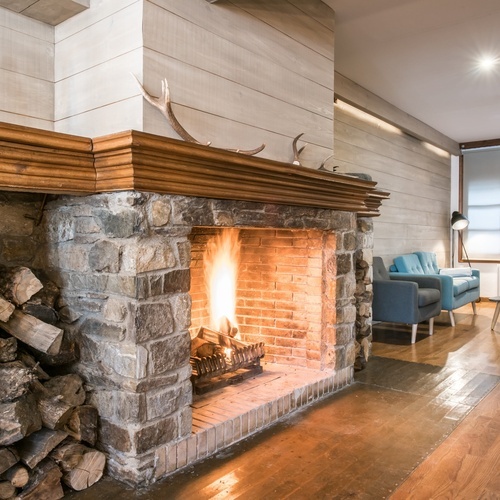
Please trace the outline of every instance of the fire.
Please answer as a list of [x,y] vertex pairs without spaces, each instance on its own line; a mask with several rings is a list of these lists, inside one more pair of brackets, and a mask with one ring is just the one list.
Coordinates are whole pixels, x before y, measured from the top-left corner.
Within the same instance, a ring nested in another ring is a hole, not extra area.
[[236,292],[240,253],[239,231],[235,229],[225,229],[219,234],[208,241],[204,255],[204,268],[205,280],[209,301],[211,328],[218,331],[223,331],[223,323],[229,321],[233,327],[237,327],[236,316]]

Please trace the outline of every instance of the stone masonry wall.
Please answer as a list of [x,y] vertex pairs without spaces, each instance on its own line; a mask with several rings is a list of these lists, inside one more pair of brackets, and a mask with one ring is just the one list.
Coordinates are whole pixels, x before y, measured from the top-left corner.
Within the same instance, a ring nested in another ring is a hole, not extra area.
[[[356,214],[319,209],[170,196],[136,192],[122,192],[80,197],[52,197],[46,207],[41,224],[32,233],[33,256],[22,260],[30,263],[32,268],[43,270],[61,289],[60,307],[65,310],[65,345],[75,345],[79,359],[66,369],[80,373],[86,381],[91,403],[98,408],[100,416],[100,445],[109,455],[109,472],[125,481],[138,484],[150,481],[154,468],[155,448],[182,439],[191,433],[191,392],[189,356],[190,294],[190,246],[188,238],[193,226],[199,226],[314,229],[323,230],[323,328],[319,367],[324,370],[338,370],[353,365],[355,356],[356,282],[355,274]],[[1,261],[7,260],[8,250],[2,247]]]
[[372,311],[373,289],[372,279],[373,247],[373,223],[372,219],[366,218],[358,218],[357,223],[357,238],[355,258],[356,266],[356,290],[355,294],[356,306],[356,358],[354,366],[359,371],[365,367],[371,353],[372,331]]

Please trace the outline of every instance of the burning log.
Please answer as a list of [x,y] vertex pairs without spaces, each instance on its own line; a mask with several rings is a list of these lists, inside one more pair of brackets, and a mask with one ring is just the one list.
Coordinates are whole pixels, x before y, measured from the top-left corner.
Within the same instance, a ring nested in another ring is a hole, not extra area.
[[[262,372],[260,360],[265,354],[263,343],[253,344],[246,343],[222,332],[213,330],[206,327],[200,327],[197,337],[192,339],[192,346],[190,362],[192,367],[193,373],[192,379],[195,392],[199,394],[227,385]],[[213,349],[218,348],[215,353],[205,357],[197,355],[201,352],[199,348],[209,345]],[[235,336],[238,330],[226,319],[222,322],[223,328]]]

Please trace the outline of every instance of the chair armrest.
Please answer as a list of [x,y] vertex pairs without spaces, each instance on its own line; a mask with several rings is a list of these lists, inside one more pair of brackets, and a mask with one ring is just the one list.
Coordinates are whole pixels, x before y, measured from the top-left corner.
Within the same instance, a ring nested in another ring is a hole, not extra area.
[[418,284],[414,282],[410,281],[382,280],[373,281],[373,288],[374,294],[381,294],[378,296],[383,296],[390,300],[393,304],[398,303],[408,304],[409,301],[413,301],[416,303],[418,296]]
[[443,281],[448,281],[440,279],[443,277],[446,278],[450,278],[450,286],[454,285],[451,277],[447,276],[433,275],[411,274],[401,273],[395,273],[389,273],[391,281],[409,281],[417,283],[419,287],[424,288],[433,288],[437,289],[441,291],[443,287]]

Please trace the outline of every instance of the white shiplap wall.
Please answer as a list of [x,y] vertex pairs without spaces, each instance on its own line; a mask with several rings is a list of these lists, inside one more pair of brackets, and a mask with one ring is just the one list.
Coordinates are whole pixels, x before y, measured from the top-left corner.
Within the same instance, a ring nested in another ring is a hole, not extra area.
[[[333,139],[333,66],[334,34],[333,11],[320,0],[311,0],[307,2],[278,0],[236,0],[211,4],[203,0],[180,2],[173,0],[153,0],[145,3],[144,16],[144,45],[145,49],[144,72],[145,86],[155,95],[160,94],[160,79],[168,78],[175,112],[184,127],[201,142],[211,141],[214,146],[250,149],[266,142],[266,148],[260,156],[286,161],[293,160],[291,144],[293,137],[304,132],[304,141],[308,142],[309,155],[322,157],[331,151]],[[175,136],[159,112],[147,108],[145,118],[145,131]]]
[[53,130],[54,106],[54,38],[53,27],[2,8],[0,9],[0,121],[16,124],[36,127],[47,130]]
[[91,8],[57,26],[55,30],[55,97],[55,126],[57,131],[92,137],[130,129],[142,130],[143,110],[142,98],[138,94],[138,89],[132,73],[142,79],[142,0],[107,0],[92,3]]
[[302,2],[295,0],[236,0],[211,4],[203,0],[109,0],[95,3],[86,11],[56,27],[55,114],[56,130],[93,137],[130,129],[179,138],[161,113],[143,100],[132,74],[136,75],[152,95],[160,96],[162,79],[168,79],[175,114],[184,127],[201,142],[210,142],[217,147],[251,149],[265,142],[266,148],[260,156],[286,161],[292,161],[292,138],[305,132],[303,139],[310,144],[304,154],[304,163],[314,167],[316,160],[330,154],[333,142],[333,83],[334,13],[320,0]]
[[390,192],[390,200],[385,200],[381,208],[381,216],[374,219],[374,254],[382,257],[388,267],[395,256],[419,250],[436,252],[440,266],[448,265],[450,230],[449,226],[450,208],[450,170],[451,158],[449,154],[435,148],[393,127],[386,127],[376,120],[372,120],[365,114],[341,103],[335,109],[335,161],[339,168],[338,172],[359,172],[371,175],[373,180],[377,182],[379,188]]

